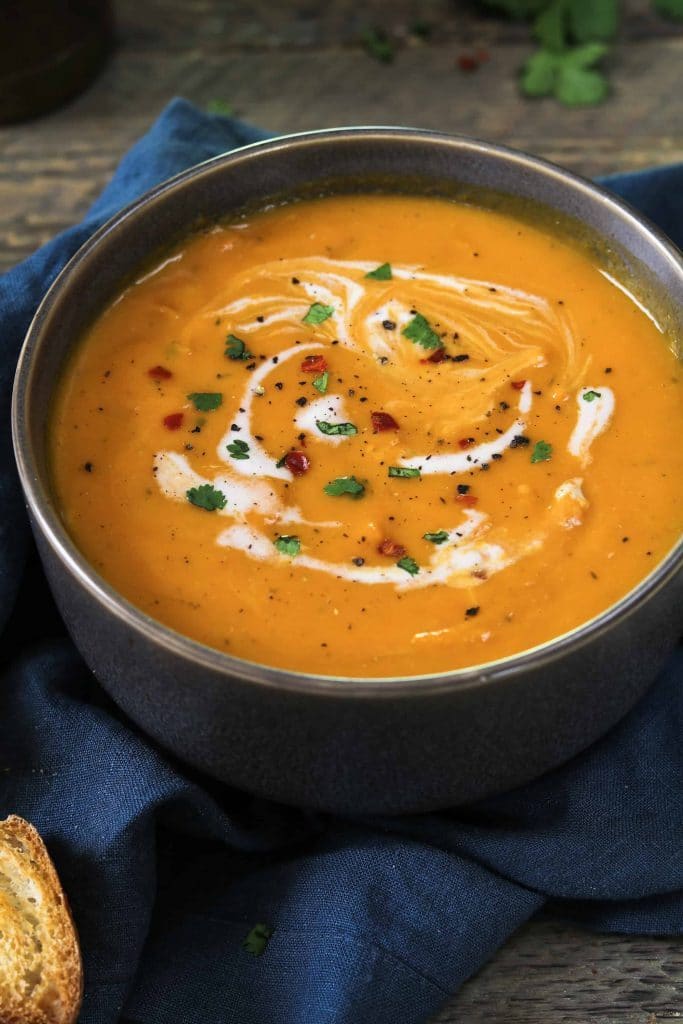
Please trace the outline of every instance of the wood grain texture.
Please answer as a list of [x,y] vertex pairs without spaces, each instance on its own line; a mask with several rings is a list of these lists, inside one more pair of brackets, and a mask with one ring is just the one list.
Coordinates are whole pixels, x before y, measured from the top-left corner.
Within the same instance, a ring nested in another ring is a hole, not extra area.
[[[215,98],[230,103],[238,114],[276,132],[358,123],[406,124],[474,135],[532,151],[589,176],[683,160],[683,25],[655,17],[646,0],[625,0],[621,36],[608,62],[613,96],[599,108],[567,110],[550,101],[526,102],[517,91],[515,73],[531,49],[528,27],[482,14],[477,4],[445,0],[331,0],[325,4],[303,0],[118,0],[119,46],[105,70],[89,91],[63,110],[41,120],[0,130],[0,270],[9,267],[82,215],[107,180],[124,151],[148,126],[172,95],[183,94],[203,106]],[[526,926],[446,1006],[433,1024],[651,1024],[683,1018],[683,943],[675,939],[598,936],[545,917]],[[395,62],[385,66],[370,58],[360,46],[360,33],[370,24],[385,30],[396,45]],[[457,70],[458,55],[485,46],[491,58],[472,74]],[[428,43],[421,42],[410,30],[417,17],[433,26]]]

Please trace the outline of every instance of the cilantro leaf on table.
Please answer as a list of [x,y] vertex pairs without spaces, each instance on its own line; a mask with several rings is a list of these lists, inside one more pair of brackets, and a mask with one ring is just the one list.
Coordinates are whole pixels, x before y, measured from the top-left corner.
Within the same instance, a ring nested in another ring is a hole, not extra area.
[[265,951],[269,941],[273,934],[273,929],[269,926],[263,923],[257,923],[249,932],[242,943],[243,948],[248,952],[255,956],[261,956]]
[[618,22],[618,0],[575,0],[571,0],[567,5],[569,28],[573,39],[578,43],[584,43],[594,41],[604,41],[612,39],[616,33]]
[[521,83],[522,90],[529,96],[536,97],[552,95],[565,105],[592,105],[600,102],[607,95],[608,87],[607,79],[600,71],[590,69],[609,51],[603,43],[586,43],[557,54],[542,48],[531,56],[523,67]]

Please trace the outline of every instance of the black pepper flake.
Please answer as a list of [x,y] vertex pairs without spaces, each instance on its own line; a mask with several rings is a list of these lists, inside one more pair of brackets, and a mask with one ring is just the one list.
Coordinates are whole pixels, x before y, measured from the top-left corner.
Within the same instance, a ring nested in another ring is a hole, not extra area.
[[306,436],[305,432],[303,432],[298,435],[298,440],[300,441],[304,441],[306,437]]
[[186,451],[190,451],[194,450],[194,446],[192,444],[188,443],[184,445]]
[[273,364],[277,364],[279,361],[279,357],[276,355],[272,357],[272,362]]
[[381,365],[385,365],[389,360],[388,357],[384,356],[380,356],[379,358],[378,356],[378,361]]
[[485,463],[482,463],[480,467],[481,470],[486,471],[490,469],[489,464]]
[[389,319],[384,319],[382,323],[383,328],[388,331],[392,331],[396,329],[396,322]]
[[254,436],[256,441],[262,442],[264,441],[264,437],[262,435],[256,434]]
[[256,367],[256,362],[252,362],[248,364],[247,363],[245,368],[250,371],[253,371]]
[[478,614],[480,610],[480,606],[473,606],[466,609],[465,614],[468,617],[473,617]]
[[296,398],[296,404],[301,407],[303,407],[307,405],[308,404],[308,400],[305,396],[301,396],[297,399]]
[[361,557],[356,557],[352,559],[352,563],[357,566],[360,567],[364,565],[365,563],[365,559]]
[[626,543],[629,541],[629,537],[628,536],[624,536],[623,538],[622,536],[622,543]]
[[462,484],[458,484],[457,489],[458,493],[462,495],[467,494],[470,490],[470,485]]
[[335,346],[339,345],[339,340],[337,339],[333,340],[332,339],[331,345]]
[[527,447],[530,443],[530,439],[523,435],[515,435],[510,443],[510,448]]
[[609,374],[612,373],[612,367],[606,367],[604,370],[605,374]]
[[502,459],[503,458],[502,454],[498,453],[493,453],[492,455],[492,459],[497,461]]
[[451,357],[452,361],[456,363],[467,361],[470,359],[470,355],[462,353]]
[[510,407],[508,403],[504,401],[499,402],[499,407],[501,411],[507,411]]
[[263,315],[259,315],[255,318],[258,323],[262,323],[265,321],[265,317]]
[[197,425],[189,432],[194,433],[200,433],[201,431],[201,426]]
[[88,473],[92,473],[94,467],[92,462],[89,461],[84,464],[83,469]]
[[296,277],[292,277],[291,279],[291,283],[294,285],[296,285],[300,284],[300,280]]
[[284,386],[283,382],[276,382],[275,385],[274,385],[277,390],[282,390]]
[[233,423],[230,428],[232,432],[239,432],[241,431],[241,427],[237,424]]
[[362,403],[364,403],[368,401],[368,400],[367,396],[361,396],[359,400]]

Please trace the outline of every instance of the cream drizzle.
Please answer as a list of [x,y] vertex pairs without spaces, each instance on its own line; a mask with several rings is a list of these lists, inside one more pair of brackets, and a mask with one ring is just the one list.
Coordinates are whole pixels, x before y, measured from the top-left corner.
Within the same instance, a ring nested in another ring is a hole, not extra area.
[[[219,309],[204,310],[202,317],[228,316],[235,334],[251,334],[274,324],[300,334],[303,319],[312,301],[332,306],[335,313],[315,330],[338,339],[341,344],[376,359],[393,360],[402,348],[414,358],[414,344],[401,336],[401,329],[413,317],[414,304],[429,311],[429,319],[449,331],[455,328],[480,350],[490,353],[513,379],[545,363],[542,342],[558,344],[564,354],[568,377],[578,374],[575,343],[568,323],[545,299],[492,283],[423,272],[418,267],[392,266],[393,277],[421,291],[408,304],[392,293],[396,284],[370,288],[350,275],[364,275],[378,264],[373,261],[338,261],[320,257],[267,264],[235,280],[230,286],[239,289],[256,280],[284,286],[305,267],[306,280],[296,287],[307,301],[299,302],[290,293],[249,296],[225,302]],[[271,373],[289,359],[321,348],[322,342],[291,345],[252,371],[232,423],[239,429],[227,428],[217,447],[218,458],[227,468],[209,481],[193,471],[185,455],[170,451],[157,452],[154,463],[157,485],[168,498],[185,502],[188,489],[209,482],[226,496],[226,506],[216,514],[235,520],[215,538],[220,546],[234,548],[257,560],[286,563],[291,560],[276,551],[272,538],[249,521],[256,515],[269,527],[292,523],[339,530],[339,521],[310,523],[295,506],[285,506],[267,479],[291,480],[293,475],[264,449],[251,427],[255,401],[259,401]],[[571,478],[558,486],[545,518],[524,541],[511,541],[503,527],[494,527],[487,513],[468,509],[442,545],[437,546],[415,576],[394,565],[378,566],[332,563],[308,554],[304,547],[295,560],[297,568],[322,572],[354,583],[391,585],[401,590],[438,584],[471,588],[541,547],[550,529],[579,527],[588,506],[580,478]],[[506,452],[515,436],[524,433],[533,402],[532,385],[528,376],[518,398],[517,418],[501,436],[467,450],[401,457],[399,465],[419,468],[423,474],[459,474]],[[610,388],[581,388],[577,394],[578,418],[567,448],[584,465],[590,460],[589,447],[611,422],[615,400]],[[335,446],[354,437],[323,435],[315,421],[348,422],[343,395],[328,394],[312,401],[295,415],[296,426],[319,440]],[[238,437],[249,445],[249,459],[232,460],[226,446]],[[459,366],[459,380],[476,384],[482,370]],[[455,294],[461,304],[455,316],[447,305]],[[392,319],[397,329],[390,336],[381,324]],[[583,397],[589,389],[601,396],[588,403]],[[507,328],[502,331],[496,326],[501,315]]]

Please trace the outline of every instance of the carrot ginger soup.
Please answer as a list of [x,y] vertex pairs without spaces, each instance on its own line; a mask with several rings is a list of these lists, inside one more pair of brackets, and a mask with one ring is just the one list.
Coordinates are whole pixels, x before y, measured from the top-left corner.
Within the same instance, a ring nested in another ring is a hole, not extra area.
[[114,587],[143,611],[178,631],[234,656],[305,672],[353,676],[415,675],[474,665],[519,652],[564,633],[609,607],[649,573],[675,543],[683,522],[683,410],[680,367],[672,340],[648,311],[580,246],[504,214],[434,198],[368,195],[300,201],[251,215],[193,236],[122,292],[77,347],[58,390],[50,427],[54,484],[62,520],[87,558]]

